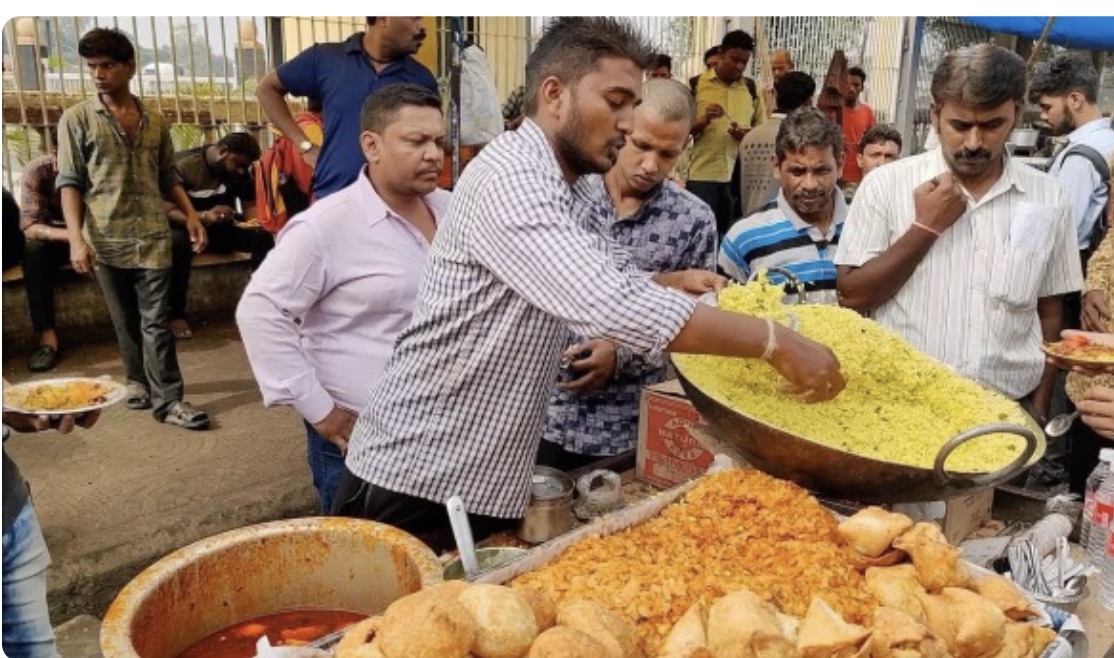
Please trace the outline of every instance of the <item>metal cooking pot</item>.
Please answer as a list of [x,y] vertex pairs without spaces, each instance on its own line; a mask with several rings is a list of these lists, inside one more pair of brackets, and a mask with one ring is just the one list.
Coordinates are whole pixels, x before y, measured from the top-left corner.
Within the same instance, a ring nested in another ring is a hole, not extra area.
[[[869,503],[913,502],[944,499],[1003,483],[1034,464],[1045,452],[1045,437],[1039,426],[1026,415],[1025,426],[997,424],[974,428],[950,440],[940,449],[932,469],[916,467],[873,459],[834,448],[782,430],[718,401],[705,393],[685,376],[685,359],[675,357],[673,362],[682,385],[689,399],[716,433],[716,437],[739,452],[750,465],[774,476],[790,480],[817,493]],[[1013,433],[1025,438],[1027,444],[1021,454],[1008,465],[992,473],[952,473],[945,468],[946,459],[959,445],[981,436],[994,433]]]
[[574,483],[570,476],[560,470],[540,465],[535,467],[531,484],[531,500],[518,529],[517,536],[522,540],[533,544],[542,543],[561,535],[572,529],[576,523],[573,514]]
[[1009,135],[1007,142],[1016,148],[1031,149],[1037,147],[1040,131],[1034,128],[1015,128]]

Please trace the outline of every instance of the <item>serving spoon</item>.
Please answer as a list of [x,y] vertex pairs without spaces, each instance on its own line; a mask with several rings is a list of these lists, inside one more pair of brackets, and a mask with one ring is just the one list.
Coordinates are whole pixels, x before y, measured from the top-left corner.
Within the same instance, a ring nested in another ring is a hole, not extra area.
[[1044,430],[1046,436],[1053,438],[1061,436],[1069,430],[1076,418],[1081,414],[1078,410],[1069,414],[1061,414],[1056,416],[1045,425]]

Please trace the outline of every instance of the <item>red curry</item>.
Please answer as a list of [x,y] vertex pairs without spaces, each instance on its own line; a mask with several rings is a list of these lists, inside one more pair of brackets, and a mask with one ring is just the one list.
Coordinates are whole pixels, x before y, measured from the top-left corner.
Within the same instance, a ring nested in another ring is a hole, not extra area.
[[289,610],[242,621],[214,633],[197,642],[180,654],[177,658],[251,658],[256,655],[256,643],[263,634],[267,636],[272,646],[304,646],[330,633],[340,630],[365,619],[368,615],[342,610]]

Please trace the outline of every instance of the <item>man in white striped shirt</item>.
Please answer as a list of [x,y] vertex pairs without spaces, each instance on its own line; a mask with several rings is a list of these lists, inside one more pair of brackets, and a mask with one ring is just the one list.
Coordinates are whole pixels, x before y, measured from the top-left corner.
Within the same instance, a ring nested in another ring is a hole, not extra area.
[[1046,366],[1040,347],[1043,340],[1057,340],[1062,322],[1063,295],[1079,289],[1082,283],[1071,203],[1059,185],[1050,176],[1008,158],[1004,143],[1018,119],[1026,91],[1025,64],[1018,55],[997,46],[982,43],[948,53],[932,78],[932,119],[941,148],[879,168],[864,181],[848,214],[836,260],[841,304],[866,312],[926,353],[956,368],[959,372],[1024,403],[1039,421],[1048,413],[1056,369]]
[[835,397],[845,384],[832,351],[778,325],[699,304],[683,293],[657,285],[648,274],[620,266],[630,258],[600,232],[592,208],[610,202],[600,178],[586,175],[611,169],[630,129],[650,51],[630,24],[613,19],[571,17],[552,21],[526,64],[527,117],[516,131],[503,134],[483,149],[462,176],[430,252],[411,324],[402,332],[382,378],[374,386],[353,433],[334,511],[343,515],[369,518],[401,527],[439,550],[453,545],[443,501],[461,494],[478,537],[499,529],[523,515],[549,395],[554,388],[569,332],[603,338],[653,356],[665,350],[767,359],[772,366],[817,401]]

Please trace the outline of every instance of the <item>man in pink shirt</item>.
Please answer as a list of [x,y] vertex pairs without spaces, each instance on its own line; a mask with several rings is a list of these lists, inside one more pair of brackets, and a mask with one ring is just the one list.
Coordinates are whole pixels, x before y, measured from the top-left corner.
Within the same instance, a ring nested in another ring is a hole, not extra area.
[[859,148],[860,141],[865,133],[876,124],[875,116],[870,106],[859,101],[866,79],[866,73],[860,67],[852,67],[848,70],[847,83],[844,92],[844,104],[840,121],[845,139],[846,155],[844,159],[841,181],[842,185],[857,184],[862,180],[864,173],[858,162]]
[[330,510],[354,421],[391,355],[395,339],[410,320],[427,254],[440,216],[447,210],[450,194],[436,187],[442,164],[444,129],[439,97],[417,85],[403,84],[388,86],[370,95],[362,107],[360,144],[367,164],[358,179],[346,188],[321,200],[293,218],[278,235],[276,247],[254,274],[237,309],[237,323],[266,405],[290,405],[303,417],[307,432],[309,461],[322,514]]

